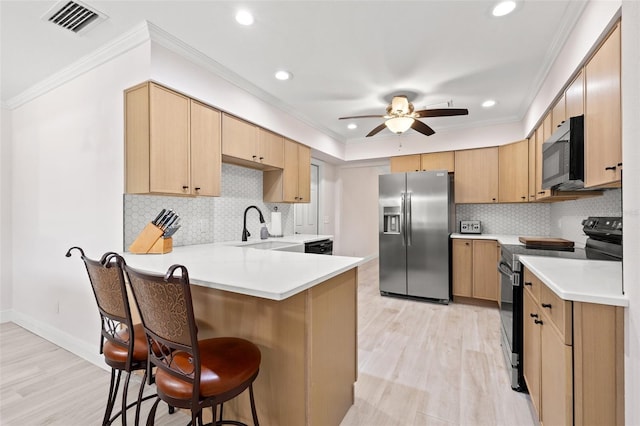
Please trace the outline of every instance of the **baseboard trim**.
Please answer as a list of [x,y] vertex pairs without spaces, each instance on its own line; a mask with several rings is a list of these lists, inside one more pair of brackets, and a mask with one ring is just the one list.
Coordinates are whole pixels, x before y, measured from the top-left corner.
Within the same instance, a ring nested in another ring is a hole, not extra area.
[[[14,310],[8,311],[9,321],[4,321],[6,311],[2,311],[2,318],[3,322],[11,322],[43,338],[56,345],[105,370],[109,371],[111,369],[105,364],[103,356],[98,353],[98,348],[83,341],[61,330],[50,325],[37,320],[32,317],[25,315]],[[99,334],[97,329],[96,337],[96,341],[98,341]]]

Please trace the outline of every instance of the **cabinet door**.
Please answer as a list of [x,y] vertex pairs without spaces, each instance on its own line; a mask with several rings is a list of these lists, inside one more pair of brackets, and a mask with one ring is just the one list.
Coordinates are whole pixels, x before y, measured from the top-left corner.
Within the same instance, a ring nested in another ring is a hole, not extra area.
[[190,100],[186,97],[151,83],[150,90],[150,167],[149,186],[150,192],[156,193],[179,194],[190,194],[189,145],[189,110]]
[[410,172],[419,171],[421,167],[421,158],[419,153],[414,155],[396,156],[390,158],[390,169],[392,173],[406,172]]
[[259,155],[257,147],[258,130],[256,126],[227,114],[222,114],[222,153],[223,155],[250,161],[257,161]]
[[298,202],[302,202],[306,203],[310,202],[310,196],[311,154],[310,148],[302,144],[298,144]]
[[607,186],[621,179],[622,154],[621,147],[621,56],[620,26],[619,24],[585,67],[585,183],[585,187]]
[[455,199],[456,203],[494,203],[498,201],[498,147],[487,148],[457,151],[455,154],[455,175],[454,179],[455,187]]
[[258,161],[266,166],[270,166],[282,169],[284,165],[284,150],[283,146],[284,142],[284,138],[281,136],[273,133],[261,128],[258,128],[258,138],[259,154]]
[[191,193],[195,195],[220,196],[221,168],[221,112],[195,101],[191,100],[191,171]]
[[541,331],[540,324],[535,321],[540,321],[537,303],[529,291],[525,290],[523,298],[523,373],[534,409],[539,419],[541,414],[540,384],[541,378]]
[[543,315],[541,333],[541,409],[540,422],[545,425],[573,425],[573,394],[572,347],[565,344],[555,328],[549,323],[547,317]]
[[473,240],[473,297],[486,300],[497,301],[499,281],[499,273],[497,269],[498,257],[497,242],[492,240]]
[[499,200],[501,203],[522,202],[528,202],[528,178],[529,174],[528,161],[529,146],[527,139],[516,143],[499,146]]
[[565,114],[566,118],[578,116],[584,114],[584,75],[581,70],[574,80],[566,90],[565,93]]
[[472,297],[473,266],[473,251],[472,240],[464,239],[452,239],[452,273],[453,277],[452,282],[454,296]]
[[299,178],[298,165],[298,144],[292,140],[285,139],[284,144],[284,165],[282,177],[282,184],[283,188],[282,192],[283,196],[283,201],[288,202],[296,202],[298,195],[298,182]]
[[528,200],[533,203],[536,199],[536,145],[535,132],[528,140]]
[[455,168],[454,165],[454,151],[448,151],[444,152],[429,153],[421,154],[421,170],[425,171],[434,170],[446,170],[450,173],[453,173]]
[[556,103],[552,109],[551,118],[551,135],[559,127],[566,118],[566,103],[564,94]]
[[542,189],[542,151],[544,140],[544,123],[541,126],[537,128],[535,133],[536,141],[536,200],[544,199],[550,197],[552,191]]

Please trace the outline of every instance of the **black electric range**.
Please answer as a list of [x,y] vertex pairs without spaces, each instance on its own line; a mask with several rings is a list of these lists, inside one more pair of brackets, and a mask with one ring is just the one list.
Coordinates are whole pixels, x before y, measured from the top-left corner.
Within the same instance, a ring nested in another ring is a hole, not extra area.
[[616,261],[622,261],[622,221],[620,217],[590,217],[582,222],[584,233],[589,237],[584,248],[533,247],[522,245],[501,245],[501,257],[498,267],[501,277],[501,305],[500,309],[502,342],[503,352],[509,368],[511,377],[511,385],[514,390],[525,391],[526,387],[522,374],[522,303],[523,295],[521,286],[523,269],[518,256],[538,256],[573,259]]

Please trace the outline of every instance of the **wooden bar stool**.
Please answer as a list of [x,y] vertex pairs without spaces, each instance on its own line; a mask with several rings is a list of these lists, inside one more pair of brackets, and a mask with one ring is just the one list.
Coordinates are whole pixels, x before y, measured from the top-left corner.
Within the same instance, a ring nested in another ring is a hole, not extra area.
[[[124,270],[129,282],[141,316],[149,347],[153,347],[155,351],[149,352],[149,365],[157,367],[155,378],[158,397],[151,410],[146,425],[153,425],[157,405],[161,400],[172,406],[191,410],[192,417],[190,425],[202,424],[202,409],[212,407],[214,425],[228,424],[245,425],[239,421],[222,419],[222,404],[236,397],[248,388],[254,425],[258,425],[252,385],[258,374],[262,354],[256,345],[246,340],[232,337],[223,337],[198,340],[187,268],[181,265],[172,265],[164,276],[145,273],[124,265]],[[220,405],[220,417],[216,421],[217,405]],[[174,276],[177,270],[180,275]]]
[[[71,247],[65,255],[70,258],[72,250],[78,250],[85,265],[97,304],[101,320],[100,353],[104,355],[105,361],[111,368],[111,377],[109,393],[102,424],[104,426],[112,424],[114,420],[120,417],[123,426],[127,424],[126,413],[129,408],[136,405],[135,424],[139,424],[140,405],[142,401],[155,397],[155,394],[142,398],[147,372],[148,348],[144,330],[141,324],[133,324],[126,289],[122,268],[123,260],[115,253],[111,252],[105,253],[99,261],[93,260],[86,257],[83,250],[78,247]],[[136,401],[127,406],[127,396],[131,372],[142,369],[144,373]],[[115,404],[121,377],[123,371],[127,373],[122,395],[121,410],[112,416],[113,408]]]

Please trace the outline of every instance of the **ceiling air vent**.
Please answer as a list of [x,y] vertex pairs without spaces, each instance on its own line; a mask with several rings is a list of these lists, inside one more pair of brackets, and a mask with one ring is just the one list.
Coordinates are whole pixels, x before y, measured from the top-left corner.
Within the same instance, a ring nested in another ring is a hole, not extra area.
[[58,26],[76,33],[84,32],[84,31],[107,18],[106,16],[95,10],[77,1],[62,0],[55,5],[41,18]]

